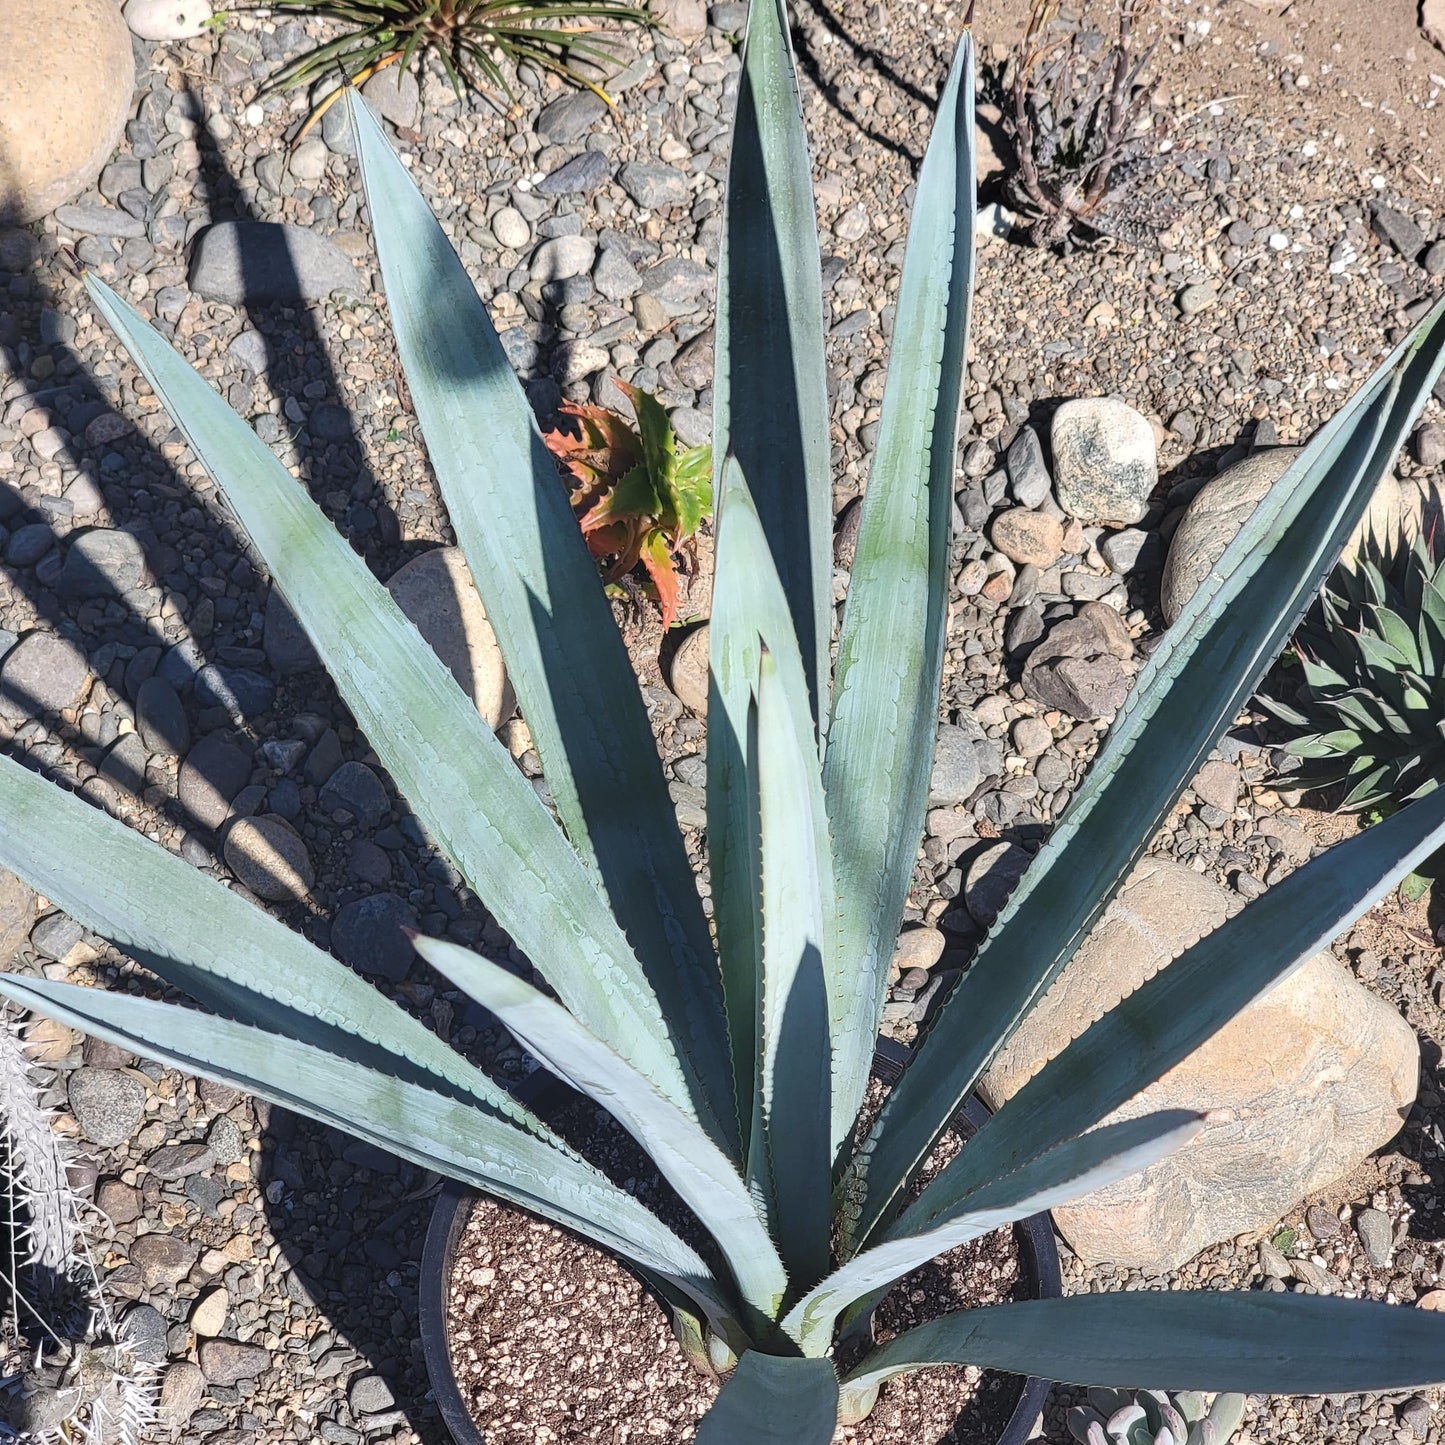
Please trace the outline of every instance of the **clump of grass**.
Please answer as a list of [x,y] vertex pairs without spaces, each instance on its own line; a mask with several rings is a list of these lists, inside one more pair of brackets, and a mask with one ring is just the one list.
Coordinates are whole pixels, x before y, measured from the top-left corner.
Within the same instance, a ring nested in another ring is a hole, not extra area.
[[648,24],[648,11],[620,0],[389,0],[268,0],[271,11],[332,20],[347,27],[345,34],[303,52],[281,68],[269,83],[272,90],[304,85],[341,71],[359,83],[394,63],[405,67],[434,55],[460,96],[466,88],[483,91],[491,87],[511,95],[508,69],[527,62],[609,99],[596,83],[577,68],[579,61],[607,65],[615,55],[596,35],[602,22]]
[[0,1273],[0,1439],[23,1439],[35,1445],[142,1445],[155,1436],[157,1381],[154,1365],[138,1360],[115,1331],[86,1237],[87,1203],[70,1182],[76,1161],[70,1146],[55,1127],[54,1111],[44,1101],[52,1080],[29,1056],[19,1015],[0,1008]]

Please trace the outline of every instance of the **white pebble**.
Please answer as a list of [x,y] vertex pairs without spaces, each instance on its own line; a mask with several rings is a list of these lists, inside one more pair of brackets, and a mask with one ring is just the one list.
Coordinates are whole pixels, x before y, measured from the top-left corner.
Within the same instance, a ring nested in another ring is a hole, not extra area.
[[264,108],[258,103],[252,102],[244,109],[243,118],[246,124],[251,127],[258,127],[263,123],[265,116]]
[[127,27],[141,39],[153,41],[169,41],[190,38],[200,35],[212,17],[211,0],[127,0],[123,12]]
[[976,216],[975,233],[975,246],[984,246],[1007,239],[1013,229],[1016,219],[1012,213],[1000,204],[992,203],[979,209]]
[[289,157],[288,166],[291,173],[297,180],[310,184],[317,182],[325,175],[329,153],[324,141],[319,138],[306,140],[296,147]]

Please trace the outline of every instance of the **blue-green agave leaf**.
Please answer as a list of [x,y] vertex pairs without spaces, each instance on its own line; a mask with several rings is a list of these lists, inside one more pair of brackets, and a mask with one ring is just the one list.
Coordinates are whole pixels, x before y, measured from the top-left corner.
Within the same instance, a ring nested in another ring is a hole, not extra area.
[[[1251,1003],[1315,954],[1445,842],[1445,790],[1440,790],[1310,861],[1162,969],[1081,1034],[997,1111],[923,1192],[904,1217],[903,1228],[946,1217],[980,1185],[1089,1130],[1184,1059]],[[1205,1096],[1194,1103],[1206,1108],[1212,1102]]]
[[[839,950],[826,812],[819,779],[818,751],[799,651],[785,595],[771,559],[761,519],[736,457],[725,460],[717,522],[716,567],[710,637],[709,763],[709,862],[742,1111],[747,1115],[758,1075],[758,982],[763,970],[763,903],[757,791],[757,756],[749,720],[755,710],[763,650],[771,652],[786,711],[786,732],[798,740],[806,812],[791,823],[811,833],[809,860],[822,858],[824,871],[809,915],[815,914],[834,1060],[860,1051],[871,1058],[874,1031],[860,1009],[857,971]],[[828,1129],[834,1156],[851,1132],[856,1114],[835,1096]],[[786,867],[793,850],[785,843],[780,854]]]
[[1415,1389],[1445,1380],[1445,1315],[1387,1304],[1284,1293],[1190,1291],[1087,1295],[993,1306],[951,1314],[904,1333],[868,1357],[845,1378],[846,1385],[867,1388],[905,1371],[961,1362],[1079,1384],[1271,1394],[1316,1394]]
[[735,1373],[724,1385],[714,1405],[700,1423],[695,1441],[700,1445],[831,1445],[838,1422],[838,1381],[830,1360],[770,1355],[751,1350],[743,1356]]
[[[955,56],[918,182],[900,290],[879,434],[864,501],[836,666],[824,785],[832,833],[841,919],[841,953],[856,973],[870,1038],[881,1016],[889,965],[922,831],[934,748],[945,633],[958,416],[964,378],[973,275],[976,180],[973,156],[973,37],[966,31]],[[856,1050],[840,1059],[839,1104],[855,1114],[867,1084],[868,1058]]]
[[814,731],[806,714],[803,674],[788,667],[786,658],[766,649],[759,659],[755,740],[761,874],[762,968],[759,985],[758,1113],[763,1137],[751,1141],[754,1155],[764,1148],[775,1207],[775,1230],[791,1277],[803,1287],[821,1278],[829,1268],[833,1150],[830,1146],[831,1053],[828,966],[836,950],[836,918],[831,907],[831,868]]
[[481,300],[437,221],[370,111],[354,94],[348,97],[394,334],[446,508],[506,660],[510,677],[541,758],[548,786],[571,842],[600,882],[706,1098],[731,1148],[737,1140],[717,963],[635,676],[559,474]]
[[451,675],[368,568],[253,431],[134,310],[92,275],[85,282],[98,309],[118,335],[221,490],[337,684],[340,693],[417,816],[574,1013],[674,1098],[706,1106],[709,1097],[690,1073],[683,1020],[663,1017],[649,979],[589,873],[537,796]]
[[523,1045],[551,1071],[609,1111],[645,1149],[661,1173],[712,1234],[725,1255],[744,1295],[761,1317],[774,1317],[788,1284],[785,1270],[747,1187],[735,1165],[686,1110],[671,1102],[624,1060],[556,1003],[504,968],[471,951],[440,939],[417,938],[417,952],[466,994],[495,1014]]
[[81,923],[104,936],[170,983],[219,1013],[322,1048],[370,1068],[395,1072],[400,1079],[477,1103],[536,1130],[541,1127],[498,1086],[425,1027],[352,971],[268,914],[114,818],[0,754],[0,867],[10,870]]
[[750,7],[733,131],[719,269],[713,406],[715,493],[721,491],[725,457],[733,452],[752,486],[764,532],[791,611],[818,731],[825,727],[832,612],[832,500],[829,409],[825,374],[823,297],[810,163],[790,40],[786,0],[761,0]]
[[1170,1110],[1111,1125],[1063,1144],[1012,1173],[985,1184],[936,1217],[916,1221],[905,1215],[886,1241],[860,1252],[807,1294],[784,1319],[784,1328],[807,1354],[821,1354],[831,1349],[837,1317],[850,1305],[882,1289],[944,1253],[1029,1216],[1065,1204],[1144,1169],[1190,1141],[1202,1128],[1202,1116],[1183,1110]]
[[737,1334],[729,1305],[700,1258],[642,1205],[596,1170],[567,1151],[470,1106],[315,1047],[242,1024],[112,990],[92,989],[0,974],[0,996],[191,1075],[199,1075],[258,1096],[545,1217],[664,1277],[694,1300],[723,1332]]
[[[1251,694],[1330,570],[1445,364],[1445,308],[1442,301],[1390,356],[1364,388],[1321,429],[1257,508],[1150,657],[1081,789],[1007,904],[968,973],[945,1004],[854,1162],[841,1205],[848,1247],[857,1247],[886,1220],[913,1174],[1001,1045],[1087,935],[1218,738]],[[835,851],[842,854],[844,832],[834,824]]]

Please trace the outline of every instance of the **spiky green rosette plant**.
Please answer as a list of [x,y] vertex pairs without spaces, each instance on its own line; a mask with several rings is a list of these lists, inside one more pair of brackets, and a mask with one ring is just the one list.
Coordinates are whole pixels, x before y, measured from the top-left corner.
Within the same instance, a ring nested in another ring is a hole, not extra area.
[[[1445,538],[1429,527],[1410,544],[1369,541],[1354,566],[1339,566],[1293,640],[1301,684],[1289,704],[1272,693],[1259,700],[1285,724],[1304,730],[1284,746],[1303,763],[1293,778],[1309,787],[1342,787],[1341,809],[1391,811],[1434,790],[1445,777]],[[1428,883],[1424,871],[1407,881],[1417,897]],[[1440,858],[1431,863],[1428,876],[1439,874]]]
[[0,862],[213,1012],[40,979],[0,977],[0,993],[171,1065],[261,1095],[578,1231],[655,1280],[714,1359],[740,1358],[697,1436],[702,1445],[829,1445],[838,1418],[861,1415],[890,1376],[950,1361],[1097,1385],[1307,1393],[1412,1387],[1445,1377],[1445,1318],[1382,1304],[1270,1293],[1117,1294],[1017,1303],[942,1316],[868,1352],[840,1377],[832,1355],[841,1329],[862,1335],[874,1295],[936,1254],[1144,1167],[1195,1133],[1199,1116],[1179,1110],[1099,1124],[1322,946],[1445,837],[1445,789],[1312,861],[1187,952],[1078,1038],[1001,1109],[914,1200],[909,1184],[1004,1039],[1073,953],[1302,614],[1441,369],[1445,306],[1437,308],[1302,453],[1154,651],[1092,771],[858,1148],[853,1137],[926,805],[946,626],[953,480],[973,265],[973,48],[965,34],[944,91],[917,192],[878,438],[832,677],[831,486],[819,260],[806,149],[783,0],[754,0],[739,90],[719,284],[715,394],[717,533],[710,658],[708,836],[716,937],[708,929],[632,671],[564,489],[474,286],[367,108],[351,103],[369,211],[400,352],[452,524],[501,642],[562,826],[369,570],[245,422],[127,305],[93,277],[85,285],[211,473],[415,814],[549,983],[555,999],[477,954],[436,939],[416,947],[452,984],[498,1016],[545,1066],[604,1105],[633,1133],[718,1246],[716,1268],[430,1031],[331,958],[186,863],[11,761],[0,759]]

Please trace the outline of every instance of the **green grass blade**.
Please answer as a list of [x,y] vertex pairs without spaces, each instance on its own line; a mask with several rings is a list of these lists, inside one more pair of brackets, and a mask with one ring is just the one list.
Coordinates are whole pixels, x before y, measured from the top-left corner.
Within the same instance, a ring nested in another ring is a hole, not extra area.
[[520,1119],[529,1118],[499,1087],[416,1020],[342,964],[257,907],[105,813],[0,754],[0,865],[178,988],[220,1013],[312,1044],[441,1092],[469,1098]]
[[716,492],[722,490],[724,457],[732,450],[752,486],[764,531],[792,613],[818,730],[824,730],[832,608],[832,500],[829,409],[825,374],[822,288],[811,172],[784,0],[761,0],[750,7],[733,133],[719,271],[713,409]]
[[831,1445],[837,1427],[838,1383],[832,1363],[826,1360],[776,1356],[750,1351],[743,1356],[735,1373],[724,1385],[714,1405],[700,1423],[695,1445]]
[[634,1069],[588,1031],[562,1007],[508,971],[473,952],[441,940],[418,938],[417,951],[450,981],[495,1015],[549,1070],[608,1110],[641,1144],[664,1177],[714,1237],[728,1261],[744,1297],[763,1318],[774,1318],[787,1287],[786,1272],[749,1192],[735,1165],[698,1125],[694,1117],[664,1097]]
[[904,1225],[944,1216],[984,1182],[1017,1168],[1069,1138],[1089,1130],[1184,1059],[1252,1002],[1324,947],[1445,842],[1445,790],[1440,790],[1310,861],[1162,969],[1067,1046],[980,1128],[964,1150],[935,1178],[904,1217]]
[[918,1048],[847,1179],[850,1240],[855,1246],[874,1232],[999,1047],[1087,935],[1212,746],[1252,693],[1329,571],[1445,364],[1445,307],[1442,302],[1395,351],[1366,386],[1317,434],[1259,506],[1150,657],[1088,776],[1066,814],[1025,875],[964,978],[940,1012],[931,1031],[949,1044]]
[[366,106],[349,97],[369,208],[396,340],[446,508],[503,651],[515,691],[542,760],[548,785],[571,842],[597,875],[700,1084],[731,1143],[736,1140],[717,962],[635,675],[557,470],[480,298],[428,206]]
[[[950,533],[959,406],[964,379],[974,254],[973,41],[966,31],[956,55],[918,182],[892,342],[880,433],[864,501],[837,661],[824,783],[832,832],[842,927],[841,953],[857,973],[871,1036],[881,1016],[888,969],[923,827],[936,730],[949,580]],[[855,1112],[867,1083],[868,1057],[854,1053],[840,1101]]]
[[835,1321],[843,1310],[950,1250],[1037,1213],[1058,1207],[1145,1169],[1195,1137],[1202,1126],[1202,1115],[1173,1109],[1112,1125],[1065,1143],[1014,1172],[981,1186],[940,1216],[913,1231],[906,1215],[889,1240],[863,1251],[833,1273],[796,1305],[782,1325],[808,1355],[822,1354],[832,1348]]
[[834,957],[835,925],[831,907],[831,862],[822,810],[820,771],[801,669],[789,676],[785,660],[766,650],[760,657],[756,727],[762,930],[759,1088],[762,1140],[753,1139],[753,1153],[764,1147],[776,1206],[775,1230],[791,1277],[803,1288],[824,1276],[830,1263],[832,1150],[830,1138],[831,1052],[827,959]]
[[689,1099],[689,1088],[649,981],[591,877],[523,776],[442,663],[358,556],[244,421],[125,302],[90,275],[86,284],[99,311],[116,332],[218,485],[328,669],[360,726],[421,821],[574,1013],[674,1098]]
[[172,1005],[123,994],[0,974],[0,996],[189,1074],[203,1076],[263,1098],[532,1211],[664,1276],[721,1320],[732,1313],[700,1257],[634,1199],[576,1156],[479,1110],[295,1040]]
[[1327,1394],[1415,1389],[1445,1380],[1445,1315],[1394,1305],[1285,1293],[1192,1291],[1089,1295],[994,1306],[952,1314],[905,1333],[866,1358],[846,1379],[848,1385],[866,1389],[904,1371],[951,1363],[966,1363],[1068,1382],[1109,1387],[1236,1391],[1249,1394]]

